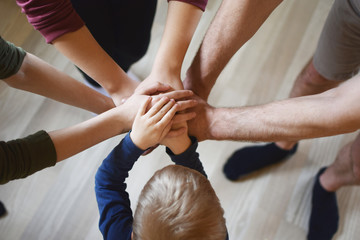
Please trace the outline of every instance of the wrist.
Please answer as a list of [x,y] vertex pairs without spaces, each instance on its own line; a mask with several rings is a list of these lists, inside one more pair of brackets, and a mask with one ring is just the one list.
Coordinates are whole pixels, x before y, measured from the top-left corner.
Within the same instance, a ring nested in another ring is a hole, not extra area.
[[191,146],[191,140],[187,134],[184,135],[184,136],[178,139],[175,144],[174,144],[170,146],[169,144],[168,148],[176,155],[182,154],[184,152]]
[[213,86],[214,86],[215,82],[211,76],[202,75],[199,70],[189,68],[187,72],[186,73],[186,77],[184,81],[184,85],[185,89],[190,90],[191,90],[197,95],[204,100],[207,101]]
[[171,57],[162,56],[161,58],[159,57],[156,58],[154,62],[154,64],[152,68],[151,73],[156,74],[163,74],[170,75],[178,77],[181,75],[181,64],[183,64],[173,57],[169,58]]
[[119,119],[119,123],[122,123],[122,126],[123,132],[127,132],[131,131],[133,123],[134,118],[133,120],[128,114],[128,110],[127,107],[123,104],[115,108],[119,109],[119,112],[117,118]]
[[115,105],[119,105],[122,98],[131,96],[135,90],[136,88],[140,83],[135,80],[130,79],[125,73],[125,75],[118,78],[116,78],[120,80],[116,80],[108,81],[108,82],[104,87],[111,97],[115,100]]
[[130,138],[134,145],[138,148],[144,151],[148,148],[141,140],[141,138],[138,138],[135,132],[134,134],[134,131],[131,131],[129,135]]
[[105,114],[107,115],[109,127],[110,125],[117,134],[121,134],[125,132],[130,131],[132,124],[132,123],[128,118],[125,109],[123,105],[117,107],[115,107],[104,113]]
[[160,81],[160,82],[171,86],[172,88],[176,90],[180,90],[184,89],[181,79],[180,74],[180,69],[172,68],[167,66],[165,67],[160,68],[162,69],[157,69],[155,66],[151,72],[150,77],[151,79],[155,79]]
[[225,117],[227,113],[226,108],[218,108],[210,107],[207,112],[207,119],[211,120],[207,133],[207,139],[212,140],[224,140],[228,138],[226,136],[230,129],[229,128],[229,123],[227,122]]

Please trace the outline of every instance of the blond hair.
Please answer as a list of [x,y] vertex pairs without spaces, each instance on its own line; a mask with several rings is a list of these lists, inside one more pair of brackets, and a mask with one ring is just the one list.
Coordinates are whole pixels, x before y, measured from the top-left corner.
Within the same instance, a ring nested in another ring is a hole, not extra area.
[[227,232],[225,224],[224,213],[216,194],[207,178],[198,172],[192,169],[178,165],[170,165],[156,172],[144,187],[140,195],[134,217],[133,228],[134,240],[202,240],[225,240]]

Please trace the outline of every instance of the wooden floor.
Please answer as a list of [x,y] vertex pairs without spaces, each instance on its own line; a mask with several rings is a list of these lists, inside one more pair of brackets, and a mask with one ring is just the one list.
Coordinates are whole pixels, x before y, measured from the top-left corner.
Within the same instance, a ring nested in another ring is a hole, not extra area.
[[[198,150],[209,178],[220,199],[225,212],[230,239],[239,240],[296,240],[305,239],[310,208],[310,201],[313,177],[321,166],[328,165],[334,160],[339,149],[347,142],[354,138],[354,134],[301,141],[297,154],[284,163],[260,172],[245,181],[237,182],[228,182],[222,173],[222,167],[228,156],[236,149],[254,143],[222,141],[224,142],[208,141],[200,143]],[[9,212],[8,216],[0,220],[0,240],[102,239],[98,227],[99,216],[94,193],[94,175],[102,160],[121,139],[123,135],[111,139],[81,153],[53,167],[37,173],[25,179],[14,181],[0,187],[0,200],[4,202]],[[221,75],[210,97],[210,103],[216,106],[232,106],[251,105],[269,102],[273,100],[286,98],[295,78],[303,66],[313,54],[322,27],[333,0],[285,0],[255,35],[235,56]],[[8,140],[22,137],[41,129],[52,130],[71,125],[92,117],[91,113],[11,88],[0,81],[0,140]],[[51,45],[47,45],[39,33],[33,30],[13,0],[0,0],[0,34],[6,39],[11,41],[82,81],[80,76],[69,61],[56,51]],[[360,226],[360,192],[358,188],[342,188],[338,193],[341,221],[336,239],[346,240],[359,239]],[[156,170],[170,163],[163,148],[158,148],[154,153],[141,159],[132,171],[128,183],[132,206],[136,206],[136,200],[144,184]],[[159,1],[150,48],[146,56],[131,69],[139,76],[144,78],[149,73],[154,56],[160,40],[166,13],[167,1]],[[209,0],[208,8],[202,19],[184,63],[183,74],[191,61],[207,28],[221,1]]]

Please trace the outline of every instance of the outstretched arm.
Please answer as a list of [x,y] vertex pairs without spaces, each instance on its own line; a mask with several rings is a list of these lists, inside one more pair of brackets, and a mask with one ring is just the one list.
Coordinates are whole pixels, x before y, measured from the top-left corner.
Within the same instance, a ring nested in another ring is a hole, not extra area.
[[[121,105],[84,122],[78,124],[74,126],[54,131],[49,133],[56,149],[57,157],[57,161],[61,161],[86,149],[107,139],[130,130],[132,126],[138,110],[148,99],[153,92],[158,90],[167,89],[165,85],[154,84],[131,96],[126,102]],[[168,99],[170,98],[176,99],[172,101],[174,105],[176,100],[186,98],[193,94],[189,91],[175,91],[170,93],[164,94],[164,97],[153,97],[155,100],[159,98],[153,107],[157,105],[161,100],[163,98]],[[182,111],[194,105],[194,101],[180,100],[176,104],[176,108],[172,109],[171,113],[175,115],[176,111]],[[176,115],[173,119],[173,122],[182,122],[190,119],[194,117],[193,113],[188,114],[185,113]],[[172,134],[177,134],[174,130]]]
[[185,89],[189,89],[206,101],[215,82],[217,78],[220,74],[231,58],[255,33],[272,12],[283,0],[240,0],[236,1],[230,0],[223,0],[219,9],[204,38],[202,43],[191,65],[187,71],[187,75],[184,84]]
[[130,96],[138,85],[139,83],[131,79],[100,46],[93,37],[85,25],[76,31],[68,33],[59,37],[52,41],[53,45],[62,53],[67,57],[77,66],[95,80],[109,93],[116,105],[120,104],[123,97]]
[[335,88],[320,94],[288,99],[263,105],[255,106],[232,108],[214,108],[199,99],[200,103],[197,107],[197,117],[189,122],[189,133],[201,140],[209,139],[220,140],[259,141],[296,141],[303,139],[329,136],[352,132],[360,128],[360,110],[357,104],[360,100],[357,90],[360,86],[360,77],[357,76]]
[[69,0],[60,0],[62,1],[52,0],[47,1],[39,0],[16,0],[17,3],[26,15],[29,21],[44,37],[48,43],[52,43],[56,48],[73,62],[77,66],[104,87],[107,92],[111,95],[116,105],[120,105],[121,98],[126,97],[131,95],[138,84],[138,82],[131,80],[127,75],[101,47],[93,37],[78,14],[77,14]]
[[26,53],[24,50],[5,40],[0,35],[0,79],[3,79],[9,86],[34,93],[51,98],[57,101],[81,108],[97,113],[101,113],[115,106],[112,100],[93,90],[53,67],[37,57],[29,53]]
[[[126,74],[100,46],[92,36],[82,20],[72,6],[70,0],[54,1],[56,0],[47,1],[45,5],[43,0],[17,0],[17,3],[26,14],[29,21],[45,38],[47,42],[52,44],[82,70],[99,83],[111,96],[116,105],[120,104],[122,98],[130,96],[139,83],[131,79]],[[169,11],[172,17],[168,17],[164,39],[168,44],[162,44],[161,51],[158,57],[165,61],[158,64],[168,63],[171,71],[182,63],[188,44],[195,29],[201,13],[200,7],[204,8],[206,4],[207,0],[181,0],[177,1],[170,1],[169,6]],[[182,84],[176,72],[179,69],[175,69],[172,77],[169,83],[176,89],[182,89]],[[169,76],[161,73],[161,79],[156,81],[161,81],[166,82]],[[177,62],[168,62],[174,58]],[[159,77],[156,73],[155,78]]]
[[[143,82],[148,82],[159,81],[170,85],[175,89],[184,89],[180,77],[182,63],[189,45],[198,23],[202,14],[202,9],[194,5],[180,1],[169,1],[167,18],[165,28],[159,49],[156,56],[150,76]],[[192,1],[196,3],[200,1]]]
[[99,114],[106,111],[115,106],[111,99],[99,93],[53,67],[37,57],[29,53],[27,53],[18,72],[10,77],[3,79],[9,86],[34,93],[53,99],[57,101],[77,107]]
[[[44,131],[40,131],[35,134],[28,137],[7,142],[0,141],[0,185],[12,180],[26,177],[47,167],[55,165],[56,163],[76,154],[104,140],[119,134],[130,130],[138,108],[145,100],[149,98],[148,94],[153,94],[154,92],[168,90],[168,87],[160,84],[154,84],[145,89],[142,89],[132,96],[123,104],[84,122],[78,124],[74,126],[52,131],[48,133]],[[175,91],[161,95],[168,98],[181,99],[191,96],[191,92],[186,90],[181,91]],[[177,102],[177,110],[182,111],[194,105],[194,101],[181,100]],[[173,119],[174,122],[182,122],[193,118],[194,114],[181,114],[176,115]],[[152,97],[156,99],[160,97]]]
[[49,132],[41,131],[27,137],[7,142],[0,141],[0,184],[8,183],[8,181],[20,178],[24,178],[47,167],[53,166],[58,162],[78,153],[106,139],[116,135],[122,133],[126,127],[127,121],[126,115],[124,107],[120,107],[112,109],[91,119],[71,127],[66,128]]
[[164,96],[148,110],[147,109],[150,104],[151,97],[147,97],[137,112],[133,125],[131,133],[127,135],[121,142],[109,155],[103,162],[96,174],[95,181],[95,189],[100,215],[100,221],[99,226],[104,238],[107,239],[117,238],[120,236],[126,236],[129,240],[132,230],[132,214],[129,197],[126,188],[125,180],[128,176],[128,173],[132,168],[135,162],[146,149],[151,146],[160,142],[170,129],[177,106],[174,101]]
[[143,150],[139,149],[132,141],[128,133],[116,148],[115,147],[102,163],[97,172],[95,178],[95,188],[96,198],[100,215],[99,227],[104,239],[117,239],[120,235],[124,239],[131,239],[133,216],[130,204],[129,194],[125,191],[127,186],[125,182],[126,178],[129,176],[128,172],[130,171],[137,160],[143,152]]

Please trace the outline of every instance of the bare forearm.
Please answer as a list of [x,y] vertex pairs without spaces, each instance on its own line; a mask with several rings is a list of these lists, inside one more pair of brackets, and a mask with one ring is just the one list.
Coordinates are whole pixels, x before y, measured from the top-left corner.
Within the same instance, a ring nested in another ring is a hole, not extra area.
[[164,32],[159,49],[156,56],[151,75],[170,85],[175,89],[183,89],[183,86],[180,77],[182,63],[191,40],[202,14],[201,9],[193,5],[187,3],[176,1],[170,1],[169,4],[168,13]]
[[3,80],[9,85],[15,88],[35,93],[55,100],[61,102],[97,113],[101,113],[115,106],[111,99],[102,95],[62,72],[53,67],[30,53],[27,53],[19,71],[15,75]]
[[211,134],[211,139],[222,140],[263,141],[296,141],[302,139],[330,136],[355,131],[360,127],[360,112],[352,100],[344,95],[340,97],[335,91],[329,91],[323,94],[289,99],[255,107],[225,108],[214,109],[210,130]]
[[105,140],[129,130],[131,124],[125,116],[125,112],[120,109],[114,108],[106,112],[82,123],[66,128],[49,132],[49,134],[54,144],[57,155],[57,162],[61,161],[72,156]]
[[195,57],[192,64],[187,72],[187,76],[188,80],[185,87],[192,90],[202,98],[206,100],[217,78],[231,58],[256,32],[271,13],[283,0],[242,0],[238,1],[228,0],[224,0],[221,5],[216,15],[207,32],[198,52]]
[[[61,36],[53,41],[53,45],[76,65],[105,88],[108,92],[116,101],[122,97],[131,95],[134,90],[137,86],[137,83],[130,79],[127,75],[99,45],[85,26],[78,30]],[[118,102],[116,102],[117,106]]]
[[[149,86],[140,93],[134,94],[121,105],[111,109],[91,119],[71,127],[51,132],[49,134],[55,146],[57,154],[57,161],[61,161],[90,147],[116,135],[129,131],[131,128],[136,114],[141,104],[149,98],[146,94],[150,94],[157,89],[156,85]],[[175,99],[189,96],[189,91],[174,92],[176,91],[166,94],[170,97],[171,95]],[[179,109],[182,111],[190,107],[193,107],[193,104],[179,104]]]

